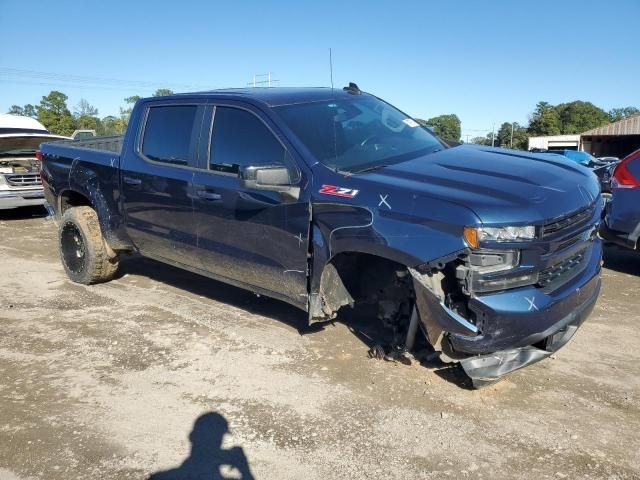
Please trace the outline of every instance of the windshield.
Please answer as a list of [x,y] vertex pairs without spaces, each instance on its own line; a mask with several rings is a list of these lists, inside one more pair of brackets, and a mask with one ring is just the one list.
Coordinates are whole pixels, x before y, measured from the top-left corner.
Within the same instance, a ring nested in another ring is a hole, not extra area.
[[372,96],[362,95],[353,98],[284,106],[275,108],[287,125],[314,155],[318,161],[335,170],[353,173],[378,167],[401,162],[445,148],[439,140],[412,119],[388,104]]
[[36,150],[39,148],[40,143],[58,140],[65,137],[50,135],[18,136],[11,135],[6,137],[0,136],[0,156],[11,156],[34,155]]

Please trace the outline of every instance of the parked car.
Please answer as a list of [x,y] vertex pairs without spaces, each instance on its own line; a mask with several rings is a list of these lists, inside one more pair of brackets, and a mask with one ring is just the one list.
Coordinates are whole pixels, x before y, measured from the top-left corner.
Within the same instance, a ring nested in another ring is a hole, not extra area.
[[640,225],[640,150],[637,150],[626,157],[616,166],[611,179],[611,186],[612,196],[606,210],[604,221],[601,228],[601,236],[607,240],[625,247],[637,250],[639,249]]
[[597,160],[603,163],[608,164],[619,163],[620,161],[621,160],[617,157],[611,156],[605,156],[601,157],[597,157]]
[[599,180],[604,201],[608,202],[611,196],[610,189],[610,179],[613,168],[619,160],[615,157],[605,157],[597,158],[586,152],[566,149],[568,150],[547,150],[537,152],[539,153],[548,153],[557,155],[561,155],[592,170]]
[[555,159],[489,147],[468,146],[448,147],[407,115],[352,84],[344,89],[240,89],[142,99],[135,104],[126,135],[109,150],[99,148],[100,139],[42,144],[45,194],[59,221],[59,242],[62,265],[72,281],[89,284],[112,279],[121,254],[133,252],[288,302],[307,312],[310,323],[332,320],[342,307],[377,304],[380,318],[402,333],[393,351],[412,349],[419,324],[433,348],[445,359],[459,361],[477,387],[491,383],[514,370],[543,359],[565,345],[592,310],[600,289],[601,242],[596,235],[602,207],[597,179],[583,168]]
[[606,202],[610,201],[611,197],[611,179],[613,172],[619,161],[613,161],[602,166],[596,167],[592,170],[596,175],[600,181],[601,191],[602,195]]
[[97,136],[96,130],[89,130],[86,129],[82,130],[76,130],[72,133],[71,138],[75,140],[87,140],[93,138]]
[[7,114],[0,114],[0,209],[12,209],[17,207],[43,205],[45,201],[40,175],[41,163],[36,154],[36,150],[41,142],[56,139],[66,139],[66,137],[50,134],[43,125],[33,118]]
[[566,149],[564,150],[548,150],[544,153],[559,155],[561,155],[572,161],[592,169],[608,164],[608,162],[603,162],[587,152],[576,150],[572,150]]

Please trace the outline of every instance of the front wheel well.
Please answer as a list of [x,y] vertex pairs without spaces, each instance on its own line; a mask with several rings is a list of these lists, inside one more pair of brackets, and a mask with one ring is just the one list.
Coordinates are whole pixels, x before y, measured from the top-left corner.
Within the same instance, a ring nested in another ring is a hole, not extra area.
[[370,297],[384,295],[390,284],[398,277],[402,278],[410,276],[407,266],[385,258],[370,254],[355,252],[344,252],[333,257],[330,262],[336,269],[345,286],[355,301],[364,301]]
[[370,254],[355,252],[343,252],[333,257],[326,265],[321,276],[319,292],[315,301],[312,296],[312,318],[318,321],[328,320],[336,317],[338,310],[345,306],[357,307],[364,304],[375,305],[378,310],[378,316],[385,320],[392,321],[399,315],[409,315],[415,297],[411,277],[407,266],[385,258]]

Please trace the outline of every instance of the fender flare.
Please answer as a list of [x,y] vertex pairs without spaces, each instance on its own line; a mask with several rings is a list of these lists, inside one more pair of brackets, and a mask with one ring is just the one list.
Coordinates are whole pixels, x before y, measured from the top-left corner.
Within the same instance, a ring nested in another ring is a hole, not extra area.
[[83,196],[87,199],[91,207],[96,211],[104,239],[113,250],[133,250],[133,245],[124,228],[124,219],[120,212],[112,204],[102,190],[101,185],[103,181],[100,176],[91,165],[80,161],[76,158],[72,163],[69,173],[69,188],[60,192],[58,201],[61,202],[62,197],[65,193],[70,191]]

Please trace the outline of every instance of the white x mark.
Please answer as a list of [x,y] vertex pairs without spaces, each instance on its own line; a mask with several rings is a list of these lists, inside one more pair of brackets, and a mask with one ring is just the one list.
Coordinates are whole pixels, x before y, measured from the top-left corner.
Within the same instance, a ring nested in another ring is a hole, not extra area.
[[377,206],[381,207],[383,204],[391,210],[391,206],[390,205],[387,201],[388,194],[383,196],[384,195],[379,194],[380,200],[379,205]]
[[528,311],[534,310],[539,311],[538,307],[535,304],[535,297],[531,297],[531,298],[526,297],[524,298],[528,301],[529,305]]
[[303,242],[302,233],[299,233],[296,237],[298,240],[299,241],[299,245],[302,245]]

